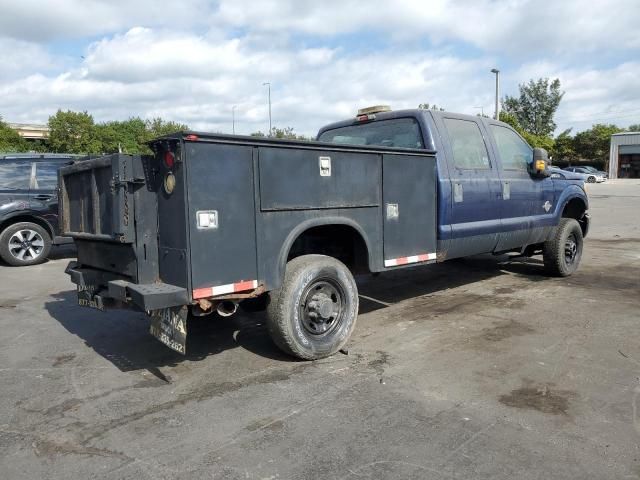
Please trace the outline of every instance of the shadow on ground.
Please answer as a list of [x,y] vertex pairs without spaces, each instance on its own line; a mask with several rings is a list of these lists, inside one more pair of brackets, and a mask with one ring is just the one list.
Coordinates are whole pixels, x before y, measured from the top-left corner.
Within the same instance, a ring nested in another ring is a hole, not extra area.
[[[187,355],[183,356],[167,348],[149,334],[149,323],[145,314],[126,310],[112,310],[105,312],[77,306],[76,291],[69,290],[53,295],[53,300],[44,304],[47,310],[66,330],[82,339],[86,345],[111,362],[123,372],[144,369],[163,379],[159,368],[176,365],[184,361],[197,361],[230,349],[241,347],[263,357],[284,361],[297,361],[280,352],[270,340],[265,324],[266,318],[264,312],[249,314],[241,312],[230,318],[222,318],[214,316],[190,319],[188,329]],[[505,257],[482,256],[420,268],[405,269],[373,276],[358,277],[358,283],[361,296],[360,314],[364,314],[408,299],[470,284],[501,275],[509,271],[537,280],[542,271],[539,260],[533,259],[510,261]]]

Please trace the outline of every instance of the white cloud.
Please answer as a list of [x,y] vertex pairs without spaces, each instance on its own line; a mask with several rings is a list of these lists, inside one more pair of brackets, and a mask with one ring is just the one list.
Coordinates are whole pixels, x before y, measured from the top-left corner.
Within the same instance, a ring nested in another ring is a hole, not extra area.
[[[516,94],[517,84],[534,77],[559,77],[566,92],[558,117],[559,127],[588,128],[590,119],[604,117],[623,125],[638,121],[640,110],[640,66],[632,53],[640,48],[640,10],[630,1],[582,3],[576,0],[546,3],[521,0],[494,2],[489,0],[465,1],[362,1],[222,0],[218,4],[201,0],[190,0],[162,4],[148,0],[135,1],[59,0],[43,4],[28,0],[17,2],[0,0],[0,58],[9,59],[0,74],[0,113],[6,120],[43,122],[58,109],[87,110],[100,120],[158,116],[187,123],[194,128],[215,131],[231,131],[231,106],[236,105],[237,132],[247,133],[267,127],[266,80],[272,83],[274,125],[295,127],[298,132],[313,134],[322,124],[354,115],[357,107],[388,102],[395,108],[414,107],[425,101],[464,113],[493,112],[493,77],[487,70],[503,63],[503,93]],[[97,38],[84,46],[84,60],[59,57],[46,48],[52,39]],[[354,35],[377,42],[375,48],[351,49]],[[425,37],[432,42],[425,48]]]

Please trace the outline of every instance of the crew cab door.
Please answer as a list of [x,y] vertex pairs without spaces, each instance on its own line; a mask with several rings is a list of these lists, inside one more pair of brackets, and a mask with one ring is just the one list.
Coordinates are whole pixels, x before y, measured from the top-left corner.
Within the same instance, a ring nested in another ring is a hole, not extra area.
[[501,251],[522,247],[537,241],[536,234],[554,216],[550,213],[553,203],[553,188],[552,181],[548,178],[543,179],[532,177],[529,171],[530,164],[533,160],[532,148],[512,129],[503,125],[489,121],[488,124],[492,145],[501,167],[501,184],[502,192],[500,206],[502,229],[496,250]]
[[496,246],[500,229],[500,203],[501,187],[498,167],[489,154],[489,147],[484,130],[479,122],[468,117],[456,116],[448,114],[434,115],[434,119],[441,135],[444,150],[447,160],[447,166],[451,183],[451,240],[446,257],[451,258],[489,252],[493,251]]

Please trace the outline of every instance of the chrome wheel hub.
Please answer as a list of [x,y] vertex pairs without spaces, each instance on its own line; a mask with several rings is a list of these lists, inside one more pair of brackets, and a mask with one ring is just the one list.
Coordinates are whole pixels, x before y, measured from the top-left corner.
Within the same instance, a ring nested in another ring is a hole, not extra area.
[[9,240],[9,251],[14,258],[23,261],[28,261],[36,259],[41,255],[44,248],[44,241],[41,235],[36,231],[28,229],[23,229],[14,233]]

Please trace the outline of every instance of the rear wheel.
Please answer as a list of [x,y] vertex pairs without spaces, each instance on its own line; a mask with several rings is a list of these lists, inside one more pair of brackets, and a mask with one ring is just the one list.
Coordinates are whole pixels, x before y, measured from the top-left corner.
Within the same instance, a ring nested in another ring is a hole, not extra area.
[[349,269],[342,263],[334,258],[321,255],[305,255],[291,260],[287,265],[282,287],[270,293],[271,300],[267,308],[268,326],[270,335],[278,347],[286,353],[307,360],[319,359],[332,355],[345,345],[355,327],[358,309],[358,296],[356,283]]
[[0,235],[0,256],[7,263],[14,266],[24,266],[37,264],[45,261],[51,249],[51,238],[48,232],[42,226],[29,222],[21,222],[8,226]]
[[552,239],[544,243],[543,254],[545,268],[550,275],[563,277],[568,276],[575,272],[579,265],[581,259],[583,248],[583,236],[581,228],[577,220],[570,218],[562,218],[558,226]]

